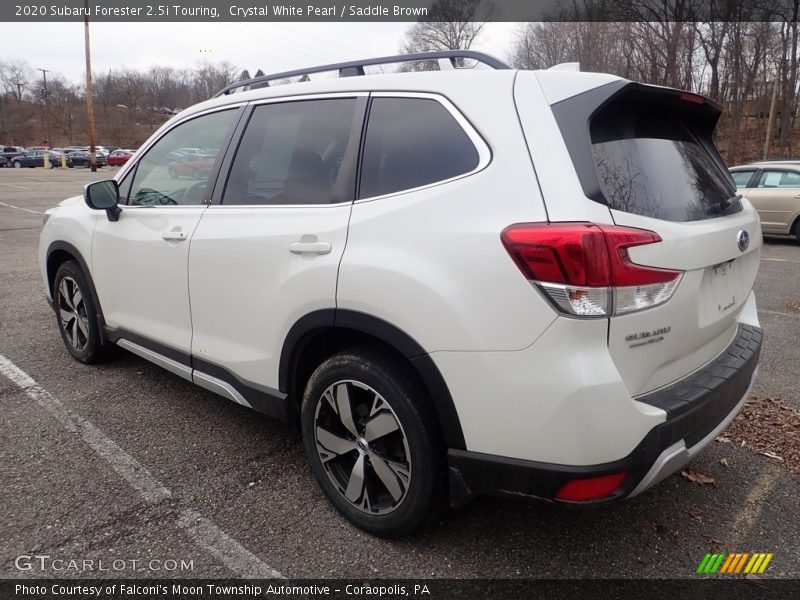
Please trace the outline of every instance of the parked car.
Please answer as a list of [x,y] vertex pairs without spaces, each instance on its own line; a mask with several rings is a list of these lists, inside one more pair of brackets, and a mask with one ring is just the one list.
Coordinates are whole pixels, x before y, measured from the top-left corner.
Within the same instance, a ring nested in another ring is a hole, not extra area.
[[0,155],[0,167],[7,167],[9,164],[9,162],[7,158],[1,154]]
[[51,168],[60,166],[61,162],[61,156],[59,153],[45,150],[32,150],[11,159],[11,166],[16,168],[29,167],[27,168],[43,167],[46,155]]
[[[81,166],[87,168],[91,166],[91,153],[84,151],[73,151],[68,155],[71,159],[74,166]],[[104,155],[100,153],[96,153],[96,166],[99,168],[108,164]]]
[[215,164],[216,158],[216,154],[189,154],[179,160],[173,161],[168,165],[168,175],[173,178],[184,177],[189,177],[197,179],[207,179],[210,172]]
[[[38,248],[42,277],[66,349],[78,362],[93,363],[115,344],[248,408],[289,421],[300,428],[312,473],[338,512],[362,529],[381,536],[401,536],[430,521],[448,504],[459,507],[481,493],[544,499],[565,506],[588,506],[637,495],[678,470],[720,434],[744,405],[758,362],[762,337],[753,290],[762,242],[758,216],[748,200],[739,198],[711,137],[722,108],[703,96],[596,73],[515,70],[480,52],[430,52],[425,60],[470,58],[495,68],[357,76],[233,93],[244,81],[189,109],[153,135],[112,180],[96,182],[47,213]],[[185,146],[217,150],[212,167],[192,179],[166,177],[167,156]],[[281,78],[331,70],[329,66],[281,74]],[[396,63],[402,56],[366,61]]]
[[18,146],[0,146],[0,150],[3,150],[0,154],[10,162],[10,160],[25,153],[25,148]]
[[108,165],[113,166],[120,166],[125,164],[133,155],[133,151],[129,150],[115,150],[108,155],[107,160]]
[[183,160],[185,158],[190,155],[203,154],[208,152],[201,148],[178,148],[168,153],[166,158],[171,161]]
[[784,162],[766,161],[747,165],[736,166],[730,168],[731,175],[736,183],[736,187],[752,204],[757,211],[761,221],[761,226],[764,233],[782,235],[793,235],[800,242],[800,161],[788,161]]

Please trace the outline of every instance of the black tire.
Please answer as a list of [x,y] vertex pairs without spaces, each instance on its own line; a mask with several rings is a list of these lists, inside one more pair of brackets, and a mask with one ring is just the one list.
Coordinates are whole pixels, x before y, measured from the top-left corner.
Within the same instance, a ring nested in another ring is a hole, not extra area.
[[[301,413],[302,434],[307,455],[315,478],[338,511],[354,525],[374,535],[389,538],[403,536],[433,521],[446,507],[447,478],[445,449],[433,409],[425,391],[412,375],[410,368],[391,356],[364,348],[340,353],[323,362],[313,373],[305,389]],[[356,436],[345,429],[344,411],[332,405],[340,403],[340,390],[343,385],[350,390],[344,396],[353,416],[351,424],[357,432]],[[339,451],[331,451],[318,442],[318,437],[338,428],[334,442],[354,445],[352,451],[340,446]],[[395,422],[396,428],[375,436],[377,425],[370,431],[366,426],[378,417]],[[351,501],[347,496],[360,459],[362,483],[354,486],[356,496]]]
[[[94,303],[86,277],[78,263],[71,260],[63,263],[58,269],[54,278],[53,297],[56,320],[64,343],[71,355],[80,362],[87,364],[99,362],[109,355],[110,347],[103,344],[100,334],[98,319],[98,308]],[[75,307],[75,286],[80,294],[80,299]]]
[[82,166],[85,168],[90,168],[91,166],[91,164],[90,160],[85,160],[82,162]]
[[14,168],[21,168],[21,166],[22,166],[20,161],[14,161],[13,164]]
[[799,218],[795,221],[794,225],[793,230],[794,237],[796,238],[796,241],[800,242],[800,218]]

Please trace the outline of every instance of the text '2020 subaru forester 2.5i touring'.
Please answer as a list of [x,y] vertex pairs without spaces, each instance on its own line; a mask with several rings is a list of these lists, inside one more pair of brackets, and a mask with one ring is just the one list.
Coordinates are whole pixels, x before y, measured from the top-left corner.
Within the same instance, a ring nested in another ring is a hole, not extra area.
[[[240,83],[174,117],[149,139],[113,180],[88,185],[83,196],[66,200],[47,214],[39,251],[43,277],[66,347],[80,362],[95,362],[114,344],[245,406],[299,425],[314,477],[339,511],[356,525],[377,535],[402,536],[431,519],[447,502],[456,507],[478,494],[521,494],[567,505],[590,504],[637,495],[684,465],[726,426],[742,406],[755,373],[762,338],[752,288],[759,263],[761,232],[756,212],[737,192],[711,139],[721,109],[701,96],[594,73],[512,70],[491,57],[471,52],[426,54],[441,70],[364,76],[364,65],[404,60],[397,57],[322,67],[305,71],[337,70],[344,76],[271,87],[266,82],[300,74],[284,73]],[[169,172],[188,147],[208,157],[202,169]],[[477,61],[490,68],[457,68]]]

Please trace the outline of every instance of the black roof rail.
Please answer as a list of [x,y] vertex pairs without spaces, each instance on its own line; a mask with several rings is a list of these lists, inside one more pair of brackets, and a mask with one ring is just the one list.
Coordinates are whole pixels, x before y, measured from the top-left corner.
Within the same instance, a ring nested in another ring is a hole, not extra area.
[[233,83],[219,91],[214,97],[226,95],[239,88],[247,88],[259,84],[264,84],[268,85],[270,81],[322,72],[339,70],[339,77],[359,76],[365,74],[364,67],[369,66],[405,62],[447,59],[453,68],[457,67],[456,63],[457,59],[472,59],[499,71],[512,68],[502,61],[490,55],[481,52],[469,50],[447,50],[429,52],[397,55],[331,64],[265,75]]

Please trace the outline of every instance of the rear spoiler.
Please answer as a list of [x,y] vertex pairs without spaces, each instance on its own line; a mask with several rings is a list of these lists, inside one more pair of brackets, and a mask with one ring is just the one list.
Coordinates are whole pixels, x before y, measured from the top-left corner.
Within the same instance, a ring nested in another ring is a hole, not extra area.
[[723,160],[713,142],[712,136],[723,108],[712,100],[704,96],[672,88],[637,83],[618,79],[550,105],[572,160],[585,195],[589,198],[603,204],[608,204],[601,190],[592,152],[593,133],[598,134],[598,127],[592,128],[593,120],[605,113],[612,119],[614,113],[629,115],[635,112],[657,116],[669,114],[679,117],[689,128],[696,139],[710,155],[730,184],[732,193],[735,188]]

